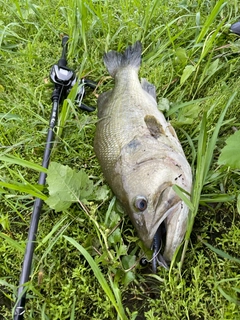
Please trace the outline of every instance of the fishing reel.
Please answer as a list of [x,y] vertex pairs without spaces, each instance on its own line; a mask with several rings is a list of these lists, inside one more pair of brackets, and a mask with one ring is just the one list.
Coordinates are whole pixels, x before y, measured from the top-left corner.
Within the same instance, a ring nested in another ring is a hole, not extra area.
[[230,29],[230,33],[231,32],[239,36],[240,36],[240,21],[237,22],[231,25]]
[[95,82],[83,78],[79,80],[76,75],[74,71],[67,66],[67,58],[66,60],[67,52],[67,45],[69,38],[68,36],[63,36],[62,41],[62,45],[63,49],[62,51],[62,55],[57,64],[53,65],[50,72],[50,79],[55,85],[52,96],[52,100],[59,102],[65,99],[74,85],[77,83],[78,84],[78,88],[75,100],[76,105],[81,109],[85,111],[91,112],[95,110],[95,108],[90,106],[85,105],[82,101],[85,94],[85,90],[86,86],[92,89],[96,88]]

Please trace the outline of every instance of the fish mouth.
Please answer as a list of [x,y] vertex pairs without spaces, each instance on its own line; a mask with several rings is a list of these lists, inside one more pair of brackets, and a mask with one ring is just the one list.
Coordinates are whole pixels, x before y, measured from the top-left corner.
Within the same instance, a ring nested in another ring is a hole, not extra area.
[[[147,231],[145,237],[142,237],[142,241],[143,241],[146,247],[151,248],[153,253],[151,259],[146,262],[152,262],[152,272],[155,273],[157,272],[157,267],[160,266],[164,267],[165,269],[169,269],[169,264],[168,266],[169,258],[166,262],[165,254],[166,248],[170,247],[167,241],[167,235],[169,227],[169,217],[173,215],[179,206],[181,199],[173,192],[171,187],[166,187],[161,193],[155,206],[155,214],[148,224],[146,229]],[[161,252],[165,253],[162,256]],[[156,218],[160,216],[160,219]]]
[[[176,210],[179,207],[180,199],[173,191],[171,185],[162,191],[158,200],[156,207],[157,208],[156,212],[166,212],[162,216],[159,224],[156,225],[157,229],[153,237],[151,248],[153,251],[152,260],[151,258],[152,264],[152,270],[155,274],[158,266],[161,266],[168,270],[169,268],[168,264],[162,255],[164,244],[166,248],[166,241],[168,229],[168,219]],[[163,201],[164,197],[168,201]]]
[[163,221],[158,228],[153,239],[152,246],[153,253],[151,261],[152,263],[152,271],[155,275],[156,274],[158,265],[159,266],[161,266],[168,270],[169,270],[169,268],[168,264],[163,257],[161,253],[162,249],[164,245],[166,234],[165,222]]

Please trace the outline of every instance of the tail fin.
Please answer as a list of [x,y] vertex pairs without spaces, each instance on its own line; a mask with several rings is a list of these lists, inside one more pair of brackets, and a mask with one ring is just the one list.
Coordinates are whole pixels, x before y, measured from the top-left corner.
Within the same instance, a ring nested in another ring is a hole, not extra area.
[[114,77],[119,69],[124,67],[131,66],[136,68],[139,69],[141,62],[141,56],[142,46],[140,41],[138,41],[133,45],[128,47],[123,54],[120,53],[115,51],[111,51],[107,53],[105,53],[103,58],[104,62],[105,65],[109,73],[112,77]]

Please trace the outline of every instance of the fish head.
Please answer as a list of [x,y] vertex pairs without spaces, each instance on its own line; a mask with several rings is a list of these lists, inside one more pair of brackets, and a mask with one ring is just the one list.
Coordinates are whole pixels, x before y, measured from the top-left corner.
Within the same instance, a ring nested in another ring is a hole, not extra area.
[[[117,186],[114,191],[128,214],[140,238],[146,247],[152,248],[154,238],[159,229],[160,225],[164,222],[166,233],[166,242],[163,256],[167,261],[171,260],[175,250],[181,243],[186,231],[188,215],[188,208],[173,189],[173,185],[177,184],[188,192],[190,192],[191,186],[191,170],[185,158],[181,155],[169,150],[164,154],[163,153],[157,154],[154,150],[154,144],[150,145],[150,141],[147,139],[148,144],[144,144],[142,139],[140,143],[135,139],[134,144],[132,141],[123,151],[120,159],[118,163],[119,167],[118,175],[120,183],[114,185]],[[147,150],[146,145],[151,146]],[[157,150],[159,153],[159,146]]]
[[136,229],[141,240],[142,240],[146,247],[150,248],[152,247],[153,239],[161,223],[166,220],[168,216],[172,216],[174,212],[179,205],[181,200],[177,194],[173,190],[171,181],[163,181],[162,176],[163,172],[157,173],[153,171],[149,172],[148,179],[146,179],[146,169],[151,170],[152,165],[148,164],[147,166],[141,166],[135,171],[135,175],[133,178],[131,174],[124,178],[125,192],[126,197],[121,201],[125,207]]

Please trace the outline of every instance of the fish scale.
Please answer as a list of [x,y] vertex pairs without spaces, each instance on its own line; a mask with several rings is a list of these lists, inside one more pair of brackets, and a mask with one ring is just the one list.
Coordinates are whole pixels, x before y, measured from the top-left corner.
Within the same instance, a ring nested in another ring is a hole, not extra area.
[[164,252],[159,260],[170,262],[176,249],[181,243],[186,231],[188,215],[188,208],[171,187],[176,184],[189,193],[191,192],[192,180],[191,170],[175,131],[171,125],[157,108],[155,87],[144,78],[140,83],[138,73],[141,61],[141,45],[139,41],[136,44],[127,48],[123,54],[113,51],[104,54],[104,62],[110,74],[115,80],[114,88],[101,94],[98,99],[98,119],[94,142],[94,149],[107,182],[121,203],[125,211],[129,216],[141,239],[147,248],[151,248],[155,243],[154,239],[159,239],[157,233],[161,224],[165,223],[166,237]]
[[[141,115],[141,111],[138,107],[138,116],[136,119],[136,109],[131,107],[133,100],[135,105],[141,105],[141,100],[135,95],[134,97],[131,93],[134,89],[125,82],[123,87],[121,83],[116,84],[116,90],[114,90],[109,98],[110,101],[116,99],[115,96],[122,96],[121,104],[113,105],[104,105],[105,112],[98,122],[96,136],[100,135],[101,139],[95,138],[95,150],[97,154],[101,154],[101,159],[100,161],[104,163],[103,170],[107,173],[115,164],[123,146],[130,142],[135,132],[146,130],[146,126]],[[100,102],[97,108],[102,109],[101,102]],[[121,90],[117,90],[120,86]]]

